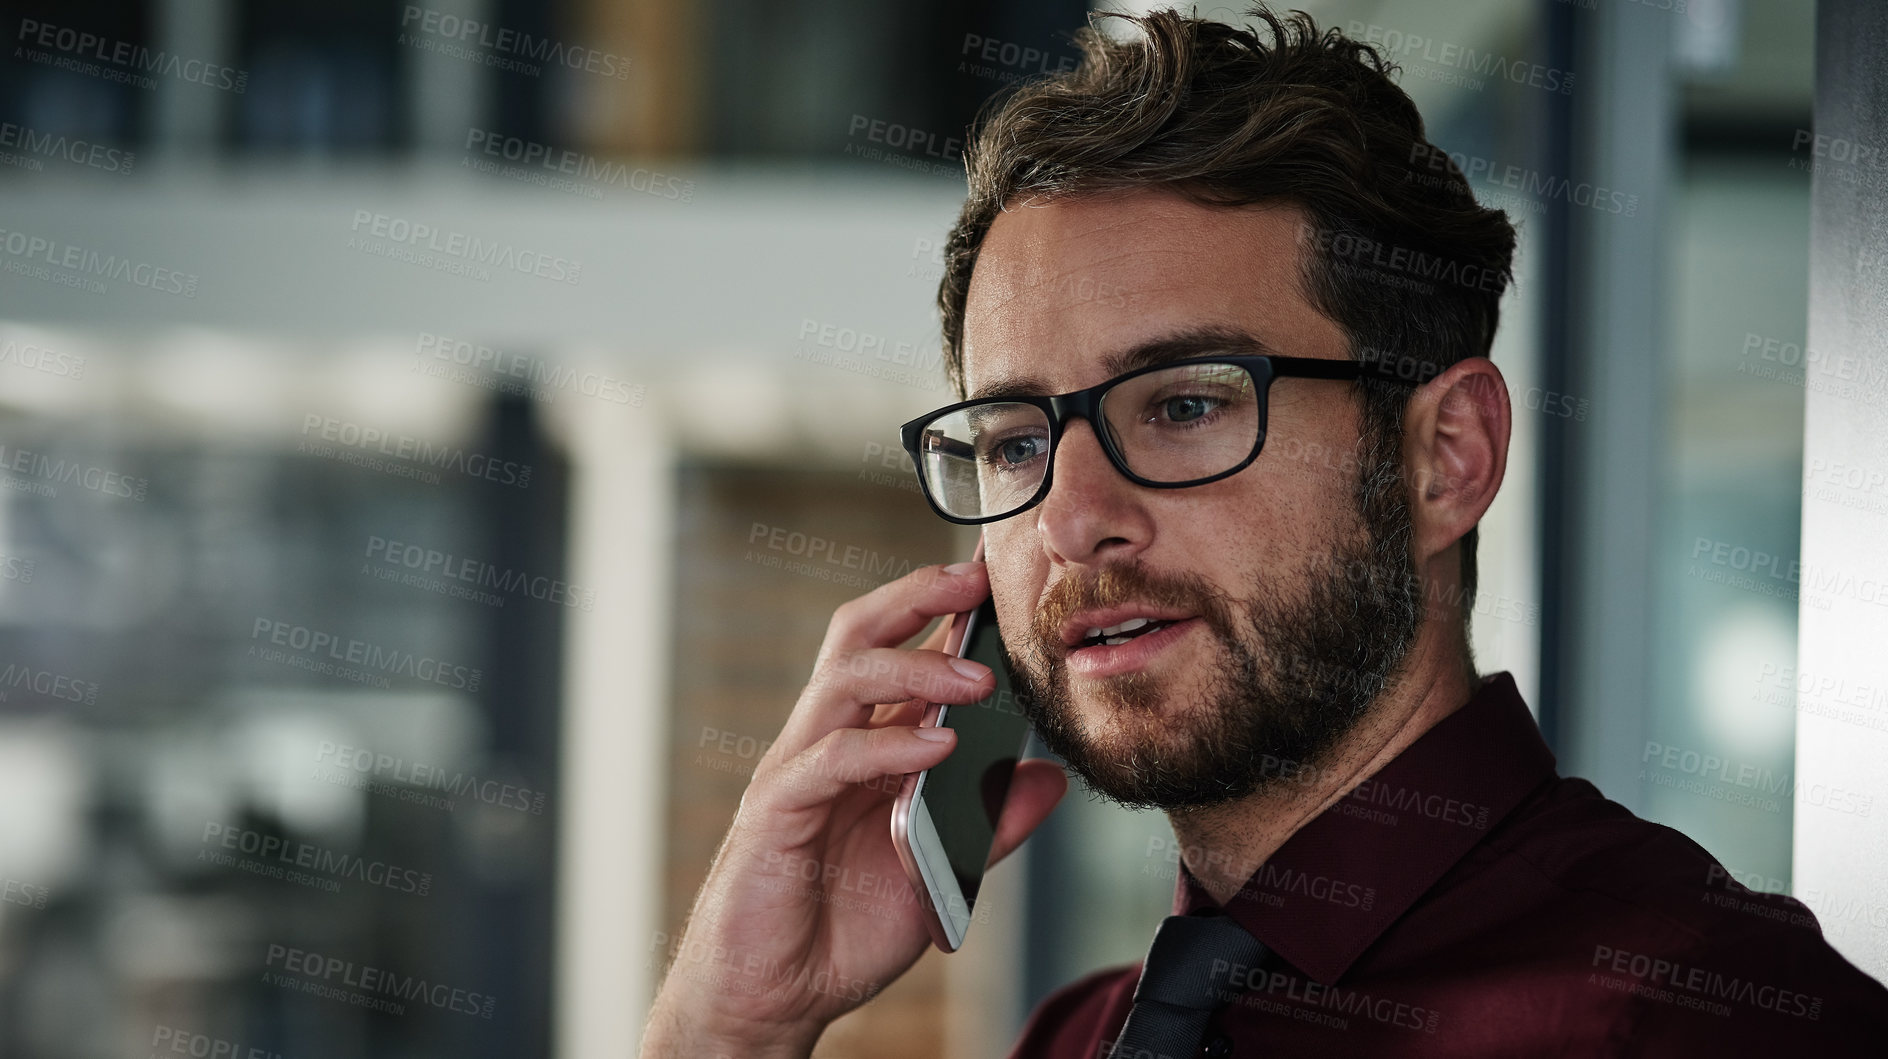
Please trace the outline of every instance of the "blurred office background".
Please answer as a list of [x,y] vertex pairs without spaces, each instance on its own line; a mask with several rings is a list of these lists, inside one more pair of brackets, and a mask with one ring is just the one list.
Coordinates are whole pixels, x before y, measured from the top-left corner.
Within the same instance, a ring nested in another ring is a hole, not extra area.
[[[937,365],[936,252],[962,198],[962,131],[983,99],[1017,80],[1071,65],[1082,2],[431,1],[144,0],[72,5],[7,1],[0,92],[0,877],[0,1056],[126,1057],[196,1034],[288,1056],[628,1055],[659,973],[746,777],[800,690],[833,605],[916,565],[962,557],[974,539],[930,516],[896,447],[895,424],[952,398]],[[1386,46],[1439,142],[1520,225],[1521,257],[1496,353],[1517,407],[1509,478],[1482,534],[1477,663],[1514,672],[1563,763],[1639,813],[1684,830],[1755,888],[1790,889],[1796,584],[1805,389],[1842,381],[1804,351],[1814,10],[1803,1],[1304,0],[1317,19]],[[935,954],[826,1038],[830,1056],[1000,1055],[1038,998],[1090,969],[1139,958],[1173,891],[1165,820],[1086,800],[1078,789],[986,889],[992,917],[960,956]],[[367,972],[417,977],[459,992],[385,1011],[307,990]]]

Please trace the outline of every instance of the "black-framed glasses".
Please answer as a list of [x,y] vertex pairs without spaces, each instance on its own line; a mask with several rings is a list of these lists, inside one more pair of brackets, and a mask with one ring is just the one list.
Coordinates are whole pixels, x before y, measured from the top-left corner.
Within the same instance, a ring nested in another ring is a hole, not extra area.
[[1071,416],[1088,420],[1112,466],[1132,483],[1153,488],[1183,488],[1220,480],[1243,470],[1259,455],[1265,439],[1269,387],[1279,377],[1351,380],[1368,377],[1414,385],[1418,380],[1400,379],[1372,364],[1350,360],[1260,355],[1219,355],[1169,362],[1131,371],[1089,388],[1060,395],[980,398],[947,406],[901,425],[901,438],[916,467],[924,495],[937,515],[957,524],[976,525],[1008,517],[1038,504],[1051,488],[1054,453]]

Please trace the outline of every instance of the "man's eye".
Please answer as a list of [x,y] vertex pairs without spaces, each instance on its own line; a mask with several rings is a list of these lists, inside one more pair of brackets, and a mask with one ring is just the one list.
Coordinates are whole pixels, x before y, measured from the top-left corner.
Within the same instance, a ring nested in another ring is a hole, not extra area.
[[1000,467],[1013,467],[1025,463],[1039,455],[1046,449],[1046,439],[1038,436],[1019,436],[999,440],[991,448],[989,461]]
[[1213,410],[1217,402],[1211,398],[1199,395],[1184,395],[1167,398],[1163,403],[1161,410],[1167,420],[1173,422],[1186,422],[1206,416]]

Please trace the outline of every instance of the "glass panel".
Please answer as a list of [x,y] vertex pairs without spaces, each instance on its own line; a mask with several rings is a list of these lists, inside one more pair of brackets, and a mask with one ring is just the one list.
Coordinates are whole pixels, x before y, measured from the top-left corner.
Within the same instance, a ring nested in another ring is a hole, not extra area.
[[1840,382],[1804,355],[1809,184],[1779,160],[1722,153],[1692,158],[1684,174],[1674,220],[1672,381],[1669,416],[1672,447],[1665,473],[1671,486],[1655,592],[1667,619],[1659,622],[1650,724],[1642,757],[1645,816],[1677,828],[1715,855],[1737,879],[1757,890],[1785,891],[1790,881],[1798,579],[1792,573],[1799,550],[1804,388]]

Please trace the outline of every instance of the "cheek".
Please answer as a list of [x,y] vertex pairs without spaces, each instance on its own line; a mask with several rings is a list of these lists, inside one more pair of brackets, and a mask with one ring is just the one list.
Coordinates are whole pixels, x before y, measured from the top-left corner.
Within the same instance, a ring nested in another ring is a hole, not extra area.
[[1296,511],[1299,520],[1322,524],[1351,510],[1360,468],[1361,438],[1351,410],[1306,405],[1272,415],[1263,449],[1254,465],[1278,495],[1275,507]]
[[1032,622],[1036,603],[1041,594],[1045,573],[1041,549],[1033,534],[1020,526],[999,526],[986,527],[984,535],[986,564],[999,624],[1006,632],[1006,641],[1013,645],[1022,643],[1021,634],[1026,634]]
[[1163,532],[1171,538],[1162,550],[1165,560],[1204,574],[1239,596],[1253,589],[1254,583],[1281,586],[1300,581],[1327,555],[1338,536],[1356,524],[1351,496],[1354,466],[1332,457],[1330,465],[1275,458],[1269,447],[1247,471],[1219,483],[1176,492],[1185,499],[1163,519]]
[[1000,600],[1005,589],[1019,581],[1020,561],[1023,554],[1023,539],[1015,530],[1015,518],[1006,521],[984,526],[981,531],[982,559],[985,563],[994,595]]

